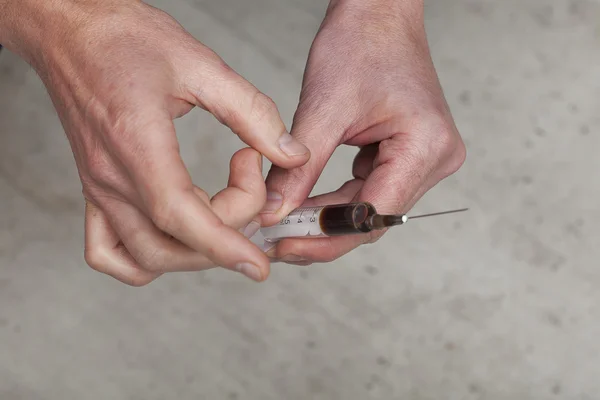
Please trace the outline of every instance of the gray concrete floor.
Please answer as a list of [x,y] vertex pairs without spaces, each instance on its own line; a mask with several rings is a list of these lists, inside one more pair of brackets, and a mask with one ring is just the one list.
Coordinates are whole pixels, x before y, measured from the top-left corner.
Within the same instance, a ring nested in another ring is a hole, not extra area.
[[[277,266],[267,284],[257,285],[226,271],[168,276],[143,289],[132,289],[87,269],[82,259],[83,209],[79,183],[67,142],[43,88],[34,73],[8,52],[0,57],[0,399],[7,399],[433,399],[600,399],[600,236],[599,221],[600,121],[600,4],[599,0],[431,0],[427,2],[427,24],[436,63],[452,109],[469,148],[469,158],[462,171],[436,188],[416,207],[420,212],[467,205],[474,209],[459,221],[452,218],[422,221],[390,233],[376,245],[363,248],[332,264],[305,268]],[[152,2],[171,13],[202,41],[216,49],[229,63],[275,99],[288,123],[294,111],[306,54],[323,12],[326,0],[156,0]],[[241,143],[204,113],[198,111],[177,122],[184,156],[197,182],[213,194],[225,184],[227,160]],[[332,189],[349,176],[352,150],[342,149],[333,159],[316,191]]]

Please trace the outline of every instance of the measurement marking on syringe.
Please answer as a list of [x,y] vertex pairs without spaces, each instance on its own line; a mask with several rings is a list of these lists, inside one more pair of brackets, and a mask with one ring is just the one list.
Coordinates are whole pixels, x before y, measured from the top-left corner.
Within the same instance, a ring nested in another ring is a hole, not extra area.
[[297,209],[281,220],[279,224],[281,226],[288,226],[299,225],[305,226],[308,224],[313,224],[318,223],[323,207],[319,206],[311,207],[301,208]]

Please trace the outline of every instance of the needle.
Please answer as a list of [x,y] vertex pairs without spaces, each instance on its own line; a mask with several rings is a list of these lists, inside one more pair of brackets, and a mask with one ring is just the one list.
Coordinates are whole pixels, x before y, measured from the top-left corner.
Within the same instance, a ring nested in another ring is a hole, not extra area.
[[370,217],[366,222],[370,229],[382,229],[405,224],[409,220],[443,215],[456,213],[463,212],[468,210],[468,208],[461,209],[441,212],[411,217],[405,214],[395,215],[383,215],[377,214]]
[[462,208],[464,209],[460,209],[442,212],[427,214],[415,216],[410,216],[407,218],[411,220],[414,219],[425,218],[430,217],[456,213],[468,211],[470,209],[468,208]]

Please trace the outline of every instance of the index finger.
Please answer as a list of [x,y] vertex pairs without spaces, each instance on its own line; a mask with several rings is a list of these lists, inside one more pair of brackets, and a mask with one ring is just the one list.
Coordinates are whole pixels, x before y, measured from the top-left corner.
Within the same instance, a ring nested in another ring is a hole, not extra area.
[[274,164],[284,168],[292,168],[304,164],[310,156],[308,149],[298,142],[294,140],[287,130],[274,101],[245,79],[234,71],[215,53],[201,44],[199,50],[203,60],[202,68],[198,68],[198,58],[193,58],[185,67],[182,75],[186,77],[183,87],[187,89],[185,96],[188,101],[210,112],[221,122],[230,128],[244,142],[264,155]]

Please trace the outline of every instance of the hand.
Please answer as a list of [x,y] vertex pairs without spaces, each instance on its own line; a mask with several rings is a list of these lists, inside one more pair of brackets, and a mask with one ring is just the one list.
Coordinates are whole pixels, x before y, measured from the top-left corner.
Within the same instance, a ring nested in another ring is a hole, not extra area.
[[[239,231],[255,217],[264,205],[266,192],[261,172],[262,153],[278,166],[285,168],[300,166],[309,158],[308,150],[288,134],[273,102],[233,71],[212,51],[197,41],[168,15],[139,1],[53,0],[46,2],[16,0],[13,16],[22,12],[21,5],[35,16],[23,35],[12,35],[4,33],[4,42],[28,60],[42,77],[60,117],[73,150],[86,201],[86,261],[95,269],[132,285],[144,285],[166,272],[203,270],[216,265],[241,272],[258,282],[264,280],[269,272],[269,259]],[[211,198],[193,183],[181,158],[172,120],[190,111],[195,105],[207,110],[256,150],[246,149],[232,157],[229,187]]]
[[[291,134],[311,150],[311,160],[301,168],[286,170],[274,167],[268,176],[267,185],[270,198],[283,198],[283,207],[262,214],[262,225],[272,225],[296,207],[363,201],[372,202],[380,213],[400,213],[408,211],[423,194],[443,179],[458,170],[465,158],[465,148],[451,116],[430,57],[423,24],[422,1],[376,0],[332,1],[324,22],[313,44],[306,69],[300,101]],[[332,261],[362,244],[374,242],[383,232],[373,232],[365,235],[330,238],[306,239],[285,239],[268,253],[271,258],[297,264]],[[352,167],[354,179],[345,183],[338,191],[306,200],[334,150],[342,144],[360,147]]]

